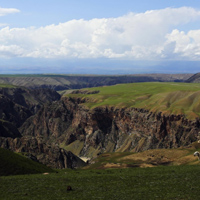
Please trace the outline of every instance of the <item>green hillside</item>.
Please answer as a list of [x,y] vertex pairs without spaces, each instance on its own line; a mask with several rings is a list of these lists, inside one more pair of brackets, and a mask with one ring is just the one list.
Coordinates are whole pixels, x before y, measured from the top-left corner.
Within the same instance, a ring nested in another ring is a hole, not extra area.
[[200,84],[190,83],[182,83],[152,82],[148,82],[142,83],[121,84],[113,86],[100,87],[90,88],[86,90],[91,91],[100,91],[96,94],[69,94],[65,96],[67,96],[83,98],[87,99],[85,105],[91,109],[100,106],[106,106],[129,107],[144,108],[154,112],[161,111],[165,113],[184,114],[189,118],[193,119],[200,116]]
[[32,161],[32,160],[8,150],[0,148],[0,176],[14,175],[25,174],[32,174],[48,172],[53,172],[55,171],[39,163]]
[[198,165],[200,164],[198,158],[193,155],[195,151],[199,150],[200,145],[196,142],[192,144],[192,147],[188,148],[166,149],[152,149],[141,152],[122,152],[104,153],[97,157],[92,160],[92,164],[85,167],[83,168],[88,169],[99,169],[118,168],[122,169],[123,168],[130,168],[134,167],[145,168],[152,167],[167,166],[194,165]]

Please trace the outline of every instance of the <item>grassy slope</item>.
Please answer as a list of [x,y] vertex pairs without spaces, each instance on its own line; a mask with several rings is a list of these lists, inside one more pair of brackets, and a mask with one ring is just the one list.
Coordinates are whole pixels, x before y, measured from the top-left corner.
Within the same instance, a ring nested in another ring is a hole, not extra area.
[[[156,200],[154,199],[163,200],[175,199],[180,200],[195,200],[199,199],[199,181],[200,171],[199,164],[195,166],[174,166],[168,167],[146,168],[113,169],[105,170],[78,170],[70,171],[72,170],[61,171],[57,174],[41,175],[31,175],[4,177],[0,177],[0,199],[5,200],[9,200],[13,199],[17,200],[30,199],[34,200],[53,199],[65,199],[69,200],[73,199],[80,200],[92,200],[96,199],[107,200],[114,200],[118,199],[129,200]],[[66,191],[68,185],[72,187],[73,191]]]
[[89,165],[84,168],[88,169],[98,169],[117,168],[138,167],[142,168],[149,167],[167,166],[184,165],[195,165],[199,164],[198,158],[193,156],[193,153],[198,150],[200,150],[200,146],[197,142],[192,145],[194,146],[189,148],[169,149],[154,149],[141,152],[138,153],[126,152],[104,153],[92,161],[93,164]]
[[107,105],[107,106],[130,107],[143,108],[148,109],[151,111],[161,111],[167,113],[181,114],[185,114],[188,118],[193,119],[200,116],[200,85],[191,83],[176,83],[152,82],[150,83],[142,83],[122,84],[113,86],[90,88],[86,90],[97,90],[101,91],[97,94],[68,94],[68,96],[85,98],[89,98],[89,101],[84,104],[90,108]]
[[55,171],[39,163],[33,161],[20,155],[8,150],[0,148],[0,176],[14,175],[23,174],[29,174],[40,173],[49,172],[53,172]]

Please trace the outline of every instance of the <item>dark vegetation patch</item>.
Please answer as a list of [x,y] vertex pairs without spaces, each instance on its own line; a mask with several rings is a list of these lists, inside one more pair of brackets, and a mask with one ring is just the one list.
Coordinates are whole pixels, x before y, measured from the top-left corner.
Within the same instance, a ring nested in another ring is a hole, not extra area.
[[53,172],[55,171],[50,168],[46,167],[46,166],[41,164],[37,162],[35,162],[30,159],[16,153],[12,152],[12,151],[0,148],[0,176],[16,175],[23,174],[32,174],[48,172]]

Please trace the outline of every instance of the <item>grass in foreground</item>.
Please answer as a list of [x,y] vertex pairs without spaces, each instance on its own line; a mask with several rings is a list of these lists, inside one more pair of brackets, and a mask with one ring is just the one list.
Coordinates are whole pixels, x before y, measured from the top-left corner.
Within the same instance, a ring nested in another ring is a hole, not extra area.
[[[110,200],[154,200],[156,199],[161,200],[177,199],[178,200],[195,200],[199,199],[200,192],[199,191],[200,179],[198,178],[200,175],[200,165],[195,165],[193,166],[178,166],[168,167],[146,168],[111,169],[103,170],[69,170],[61,171],[57,174],[41,175],[24,175],[18,176],[0,177],[0,199],[5,200],[21,200],[26,199],[39,200],[50,199],[83,200],[93,199]],[[68,184],[72,187],[73,191],[67,191]]]
[[111,86],[91,88],[86,90],[93,91],[97,90],[100,92],[96,94],[68,94],[67,96],[84,98],[88,99],[85,105],[92,109],[99,106],[106,106],[129,107],[144,108],[154,112],[161,111],[167,113],[181,114],[185,114],[189,118],[193,119],[200,116],[200,84],[188,83],[177,83],[153,82],[148,83],[140,83],[122,84]]

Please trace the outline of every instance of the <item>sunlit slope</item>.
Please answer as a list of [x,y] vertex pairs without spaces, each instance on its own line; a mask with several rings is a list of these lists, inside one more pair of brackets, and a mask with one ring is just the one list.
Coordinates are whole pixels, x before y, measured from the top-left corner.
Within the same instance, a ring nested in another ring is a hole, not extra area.
[[186,165],[198,165],[200,164],[198,158],[193,155],[196,150],[194,147],[190,147],[192,148],[188,148],[182,149],[184,148],[174,149],[152,149],[137,153],[127,152],[103,153],[92,161],[92,164],[85,167],[87,169],[97,169],[116,168],[120,168],[139,167],[143,168],[144,167],[152,167],[165,166]]
[[178,114],[185,114],[188,118],[193,119],[200,116],[200,84],[190,83],[177,83],[156,82],[146,83],[141,83],[121,84],[113,86],[99,87],[86,89],[89,91],[100,91],[96,94],[70,94],[67,96],[77,97],[88,100],[84,104],[90,108],[94,108],[100,106],[106,106],[129,107],[142,108],[147,109],[154,112],[160,112]]

